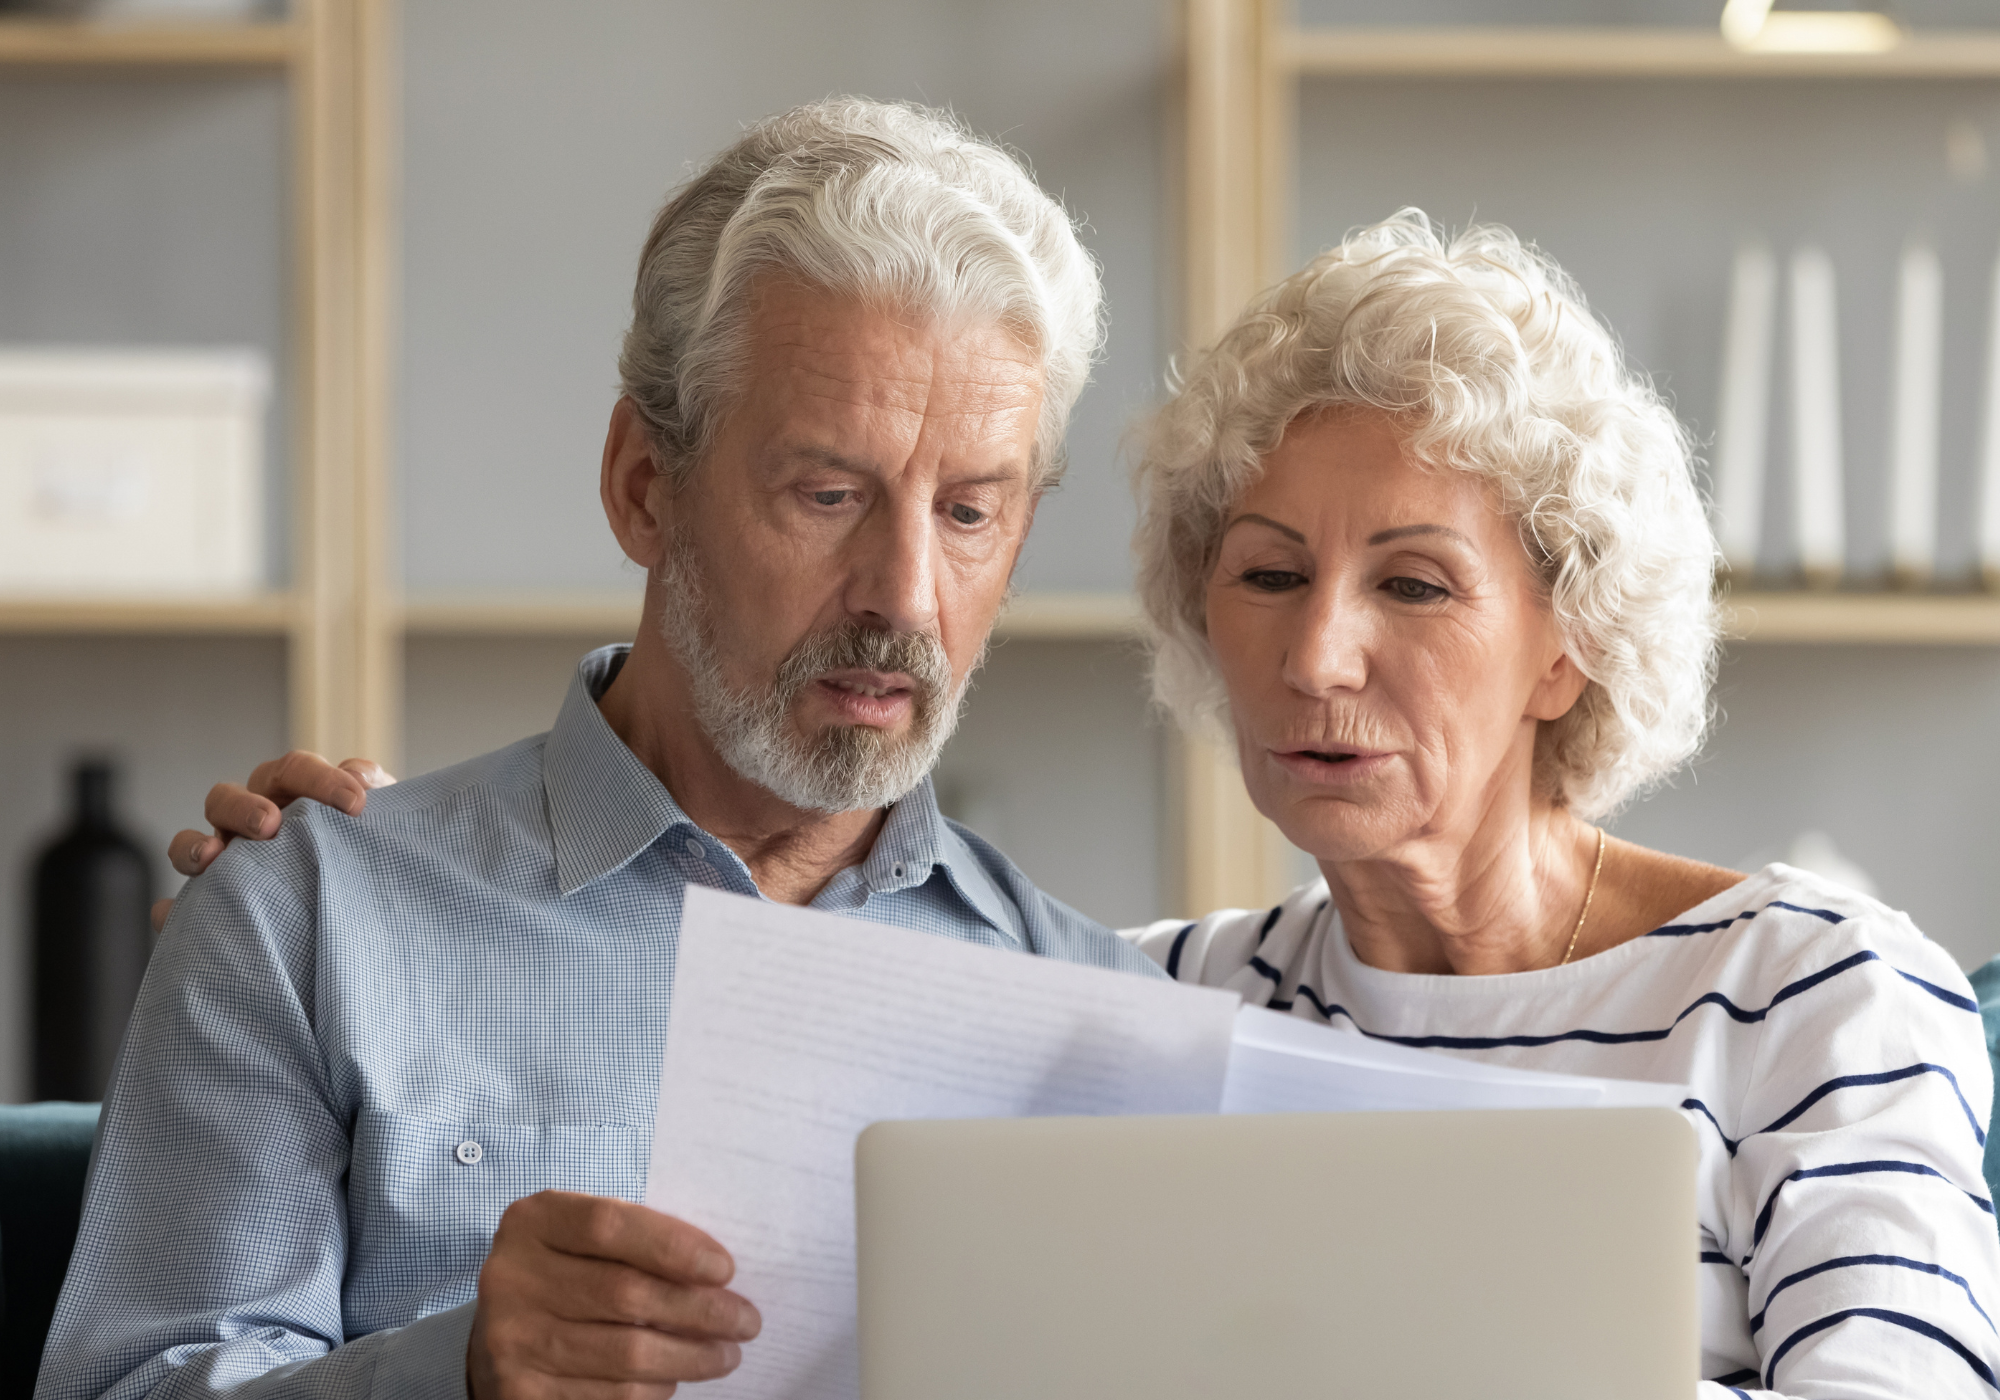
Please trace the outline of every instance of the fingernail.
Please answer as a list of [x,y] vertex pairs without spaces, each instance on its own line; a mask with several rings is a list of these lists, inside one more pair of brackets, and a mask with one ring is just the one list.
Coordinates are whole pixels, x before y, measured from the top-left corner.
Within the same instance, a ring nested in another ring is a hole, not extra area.
[[261,812],[252,816],[248,821],[249,835],[253,837],[261,837],[264,833],[266,825],[266,818]]
[[729,1257],[719,1251],[705,1250],[696,1257],[695,1264],[699,1282],[718,1284],[725,1283],[732,1273]]
[[747,1302],[739,1303],[736,1330],[744,1339],[754,1338],[761,1329],[761,1316],[755,1307]]

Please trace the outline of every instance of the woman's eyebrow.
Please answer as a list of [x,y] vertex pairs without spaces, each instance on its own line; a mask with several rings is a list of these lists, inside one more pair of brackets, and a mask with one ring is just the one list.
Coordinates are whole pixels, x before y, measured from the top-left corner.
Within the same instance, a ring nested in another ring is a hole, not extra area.
[[1460,532],[1449,527],[1433,524],[1417,524],[1380,531],[1369,537],[1367,543],[1371,546],[1383,544],[1402,538],[1419,535],[1432,534],[1444,535],[1470,547],[1472,542]]
[[1254,523],[1267,526],[1294,541],[1302,544],[1306,542],[1303,533],[1263,515],[1254,513],[1245,513],[1234,518],[1225,529],[1224,534],[1233,529],[1239,524]]

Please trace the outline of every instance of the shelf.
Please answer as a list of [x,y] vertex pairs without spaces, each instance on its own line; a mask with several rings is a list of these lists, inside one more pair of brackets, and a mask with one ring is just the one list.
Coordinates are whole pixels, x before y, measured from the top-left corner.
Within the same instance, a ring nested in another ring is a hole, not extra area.
[[109,634],[148,635],[245,635],[284,636],[290,629],[292,613],[290,600],[283,595],[264,595],[242,599],[182,600],[0,598],[0,635]]
[[579,591],[517,594],[441,594],[408,598],[402,610],[404,633],[417,636],[547,636],[600,635],[629,639],[638,623],[641,601],[636,593]]
[[[448,637],[547,636],[630,636],[638,623],[640,601],[634,594],[597,592],[417,596],[406,601],[402,611],[404,633],[411,636]],[[1140,634],[1140,612],[1135,598],[1123,593],[1027,593],[1017,597],[996,623],[995,637],[1042,640],[1130,638]]]
[[1142,637],[1144,618],[1137,599],[1130,594],[1107,592],[1034,592],[1018,595],[1001,616],[995,627],[995,636],[1004,639],[1047,640],[1101,640]]
[[1874,53],[1796,53],[1745,51],[1730,47],[1714,29],[1625,27],[1559,28],[1513,26],[1320,29],[1280,34],[1272,59],[1281,70],[1300,75],[1479,77],[1874,77],[1885,78],[2000,77],[2000,33],[1989,31],[1933,31],[1910,34],[1895,49]]
[[1745,643],[1807,643],[2000,645],[2000,596],[1988,594],[1943,595],[1788,592],[1748,592],[1724,596],[1726,636]]
[[287,64],[301,48],[297,28],[286,23],[118,23],[9,19],[0,22],[0,65],[155,65],[274,66]]

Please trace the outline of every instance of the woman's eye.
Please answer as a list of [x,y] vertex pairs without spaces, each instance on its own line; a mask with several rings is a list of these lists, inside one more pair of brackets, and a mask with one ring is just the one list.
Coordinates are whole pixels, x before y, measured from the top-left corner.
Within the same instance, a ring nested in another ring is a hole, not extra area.
[[812,492],[812,498],[816,504],[823,506],[837,506],[842,504],[854,493],[845,489],[829,489]]
[[968,526],[979,524],[986,518],[984,512],[963,503],[950,505],[949,510],[952,519],[961,525]]
[[1250,586],[1261,591],[1276,593],[1290,590],[1303,584],[1305,580],[1303,575],[1291,571],[1260,569],[1246,572],[1242,577]]
[[1448,596],[1446,590],[1436,585],[1409,577],[1397,577],[1388,581],[1386,587],[1399,599],[1412,602],[1431,602]]

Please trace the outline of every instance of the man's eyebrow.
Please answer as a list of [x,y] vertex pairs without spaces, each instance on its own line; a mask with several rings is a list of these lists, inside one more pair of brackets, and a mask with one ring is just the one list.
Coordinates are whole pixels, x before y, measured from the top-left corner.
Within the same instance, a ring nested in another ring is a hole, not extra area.
[[1298,531],[1266,516],[1254,513],[1245,513],[1234,518],[1225,529],[1224,534],[1241,524],[1248,523],[1260,524],[1276,531],[1294,541],[1302,544],[1306,543],[1304,535]]
[[1369,537],[1367,544],[1373,546],[1412,536],[1433,534],[1446,536],[1470,547],[1472,542],[1460,532],[1447,526],[1432,524],[1417,524],[1380,531]]
[[778,455],[786,459],[807,461],[822,466],[837,470],[859,473],[867,473],[873,470],[872,464],[863,460],[849,457],[829,448],[808,444],[784,444],[778,448]]

